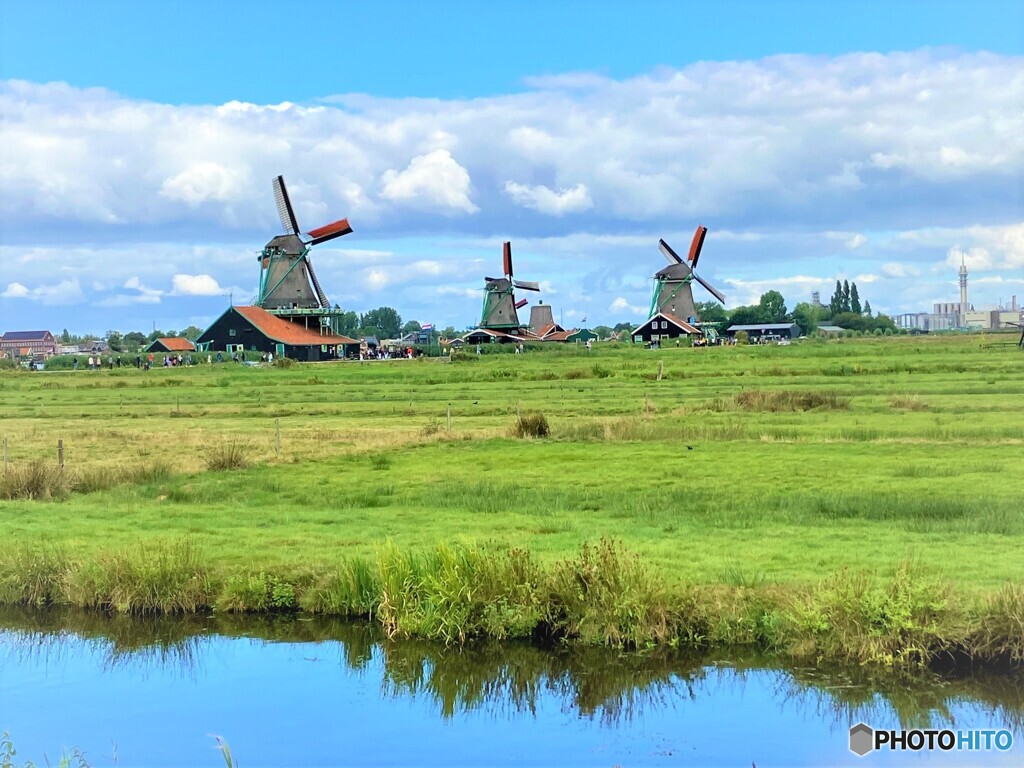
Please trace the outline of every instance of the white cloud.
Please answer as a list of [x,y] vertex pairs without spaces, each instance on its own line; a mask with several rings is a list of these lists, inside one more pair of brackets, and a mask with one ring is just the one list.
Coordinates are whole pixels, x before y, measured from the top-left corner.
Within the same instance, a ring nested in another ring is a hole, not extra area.
[[608,307],[608,311],[616,315],[626,314],[644,317],[647,316],[648,308],[641,306],[632,305],[623,297],[616,297]]
[[249,185],[249,181],[239,172],[214,162],[203,162],[194,165],[170,178],[165,179],[160,188],[160,194],[169,199],[184,202],[193,207],[207,201],[228,201],[239,197]]
[[0,296],[4,298],[19,298],[28,297],[30,293],[29,289],[23,284],[17,282],[13,282],[7,285],[7,288]]
[[49,285],[40,285],[31,289],[19,282],[11,282],[0,296],[5,299],[18,298],[23,298],[35,301],[47,306],[69,305],[79,303],[83,297],[82,291],[78,279],[63,280],[58,283]]
[[912,265],[905,264],[897,262],[886,262],[881,267],[881,272],[883,277],[894,278],[899,278],[912,277],[920,275],[920,270]]
[[582,184],[557,192],[543,185],[529,186],[509,181],[504,184],[504,192],[518,205],[549,215],[558,217],[592,208],[593,204],[586,186]]
[[428,154],[414,157],[405,170],[400,172],[390,169],[382,175],[381,196],[390,201],[420,203],[444,213],[462,212],[472,214],[480,209],[469,199],[470,177],[466,169],[457,163],[448,150],[438,149]]
[[172,279],[172,292],[177,295],[204,296],[226,295],[227,293],[212,276],[205,274],[194,275],[182,274],[175,274]]

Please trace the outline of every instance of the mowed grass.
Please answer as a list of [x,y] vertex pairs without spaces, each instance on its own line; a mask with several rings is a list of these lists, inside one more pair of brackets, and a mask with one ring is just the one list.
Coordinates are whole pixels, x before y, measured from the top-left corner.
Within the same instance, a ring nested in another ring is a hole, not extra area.
[[[54,545],[86,558],[152,541],[190,541],[223,570],[301,573],[345,557],[372,557],[389,540],[404,551],[461,541],[495,552],[522,546],[543,564],[573,557],[583,543],[612,538],[643,558],[663,582],[720,585],[807,585],[845,568],[889,576],[906,563],[949,582],[964,595],[988,595],[1024,574],[1024,356],[1000,337],[969,336],[945,338],[883,338],[775,347],[646,350],[612,346],[466,358],[449,363],[431,360],[305,365],[283,370],[214,366],[173,369],[0,374],[0,415],[13,469],[37,462],[55,466],[58,439],[64,442],[65,472],[89,476],[52,500],[0,499],[0,536],[6,545]],[[517,417],[543,412],[551,432],[544,438],[513,437]]]

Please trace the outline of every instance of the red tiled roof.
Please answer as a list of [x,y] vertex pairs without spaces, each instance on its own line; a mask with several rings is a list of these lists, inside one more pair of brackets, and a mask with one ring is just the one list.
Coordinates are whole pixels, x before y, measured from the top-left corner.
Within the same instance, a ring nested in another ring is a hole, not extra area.
[[235,306],[234,309],[268,337],[277,342],[295,346],[355,344],[357,340],[344,336],[329,334],[323,335],[318,330],[308,329],[300,325],[276,316],[259,307],[251,306]]
[[576,331],[568,331],[564,330],[562,331],[554,331],[544,336],[544,341],[549,341],[558,342],[567,341],[569,336]]
[[155,340],[161,344],[169,351],[194,351],[195,347],[188,339],[180,337],[163,337]]

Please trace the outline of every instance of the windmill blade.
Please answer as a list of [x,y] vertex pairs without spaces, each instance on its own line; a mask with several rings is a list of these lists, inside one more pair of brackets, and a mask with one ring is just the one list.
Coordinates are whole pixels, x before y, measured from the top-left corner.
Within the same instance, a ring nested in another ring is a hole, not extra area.
[[314,289],[317,295],[321,307],[327,307],[329,306],[327,298],[320,284],[316,275],[311,261],[307,252],[305,259],[305,263],[307,271]]
[[517,288],[524,290],[537,291],[541,290],[538,282],[513,280],[513,285]]
[[507,240],[503,245],[503,269],[505,275],[511,278],[513,274],[511,243]]
[[342,219],[310,231],[306,235],[312,238],[309,244],[314,245],[334,239],[348,234],[353,231],[347,219]]
[[522,308],[528,304],[528,300],[527,299],[523,299],[517,302],[514,305],[517,310]]
[[283,227],[288,233],[298,235],[300,231],[287,191],[283,178],[284,177],[279,175],[273,179],[273,189],[276,203],[281,223]]
[[707,231],[706,227],[699,225],[696,230],[693,238],[688,256],[691,268],[696,268]]
[[694,273],[693,278],[698,282],[721,303],[725,305],[725,299],[724,295],[699,276]]
[[667,243],[663,239],[659,239],[659,249],[669,262],[670,265],[674,265],[683,261]]

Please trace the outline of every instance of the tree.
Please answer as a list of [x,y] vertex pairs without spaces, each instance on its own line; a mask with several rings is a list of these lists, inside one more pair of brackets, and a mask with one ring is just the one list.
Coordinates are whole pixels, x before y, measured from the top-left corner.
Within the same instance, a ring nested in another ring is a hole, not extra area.
[[708,301],[706,302],[695,302],[695,307],[699,317],[702,322],[708,322],[723,323],[727,321],[727,313],[722,305],[714,301]]
[[729,314],[728,322],[732,325],[756,325],[762,322],[760,312],[760,306],[740,306],[733,309]]
[[62,332],[60,337],[61,343],[67,345],[71,344],[71,336],[67,328],[64,328]]
[[339,330],[343,335],[350,336],[358,334],[360,323],[359,315],[353,311],[345,311],[339,318]]
[[125,334],[122,338],[122,346],[125,351],[135,351],[147,344],[148,340],[145,334],[137,331],[133,331]]
[[450,339],[455,337],[459,334],[454,327],[449,325],[444,329],[440,332],[440,337]]
[[871,306],[869,301],[865,301],[863,311],[865,316],[870,318],[872,315],[872,311]]
[[419,322],[414,320],[410,320],[405,323],[402,327],[402,333],[406,334],[414,332],[418,332],[422,330],[422,326]]
[[837,278],[835,291],[830,300],[829,306],[830,312],[830,316],[834,317],[843,311],[842,297],[843,295],[842,286],[839,280]]
[[123,351],[123,338],[121,333],[115,330],[108,330],[106,333],[106,343],[112,351],[118,352]]
[[597,334],[599,339],[608,339],[613,335],[614,331],[612,327],[605,325],[599,325],[592,328],[593,332]]
[[167,334],[160,330],[156,329],[154,331],[147,335],[147,340],[151,342],[159,338],[167,337]]
[[849,282],[844,279],[842,290],[842,312],[851,312],[851,296]]
[[180,332],[180,336],[193,341],[199,337],[203,332],[203,330],[193,325],[191,325]]
[[810,335],[816,330],[821,321],[825,319],[828,309],[823,306],[816,306],[808,302],[801,302],[796,305],[791,313],[793,321],[798,324],[805,335]]
[[787,311],[784,298],[780,292],[774,290],[770,290],[761,296],[758,308],[758,313],[761,323],[782,323],[786,318]]
[[855,282],[851,284],[850,291],[850,311],[851,311],[857,314],[862,314],[862,309],[858,290]]
[[364,313],[360,319],[360,324],[364,330],[370,328],[377,330],[378,334],[363,334],[366,335],[379,335],[385,338],[394,338],[400,335],[402,323],[399,313],[391,307],[381,307]]

